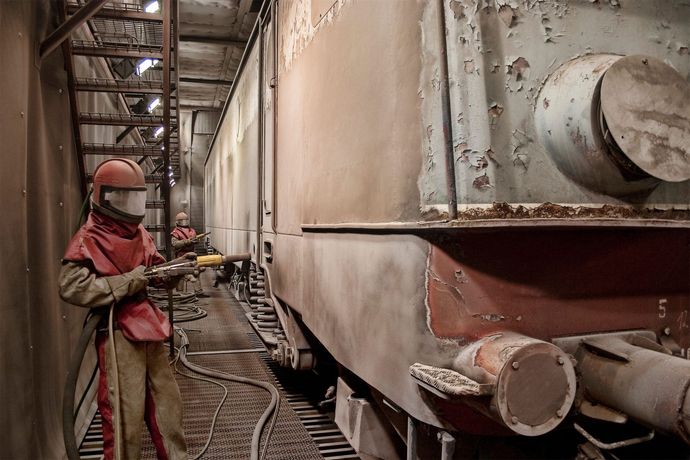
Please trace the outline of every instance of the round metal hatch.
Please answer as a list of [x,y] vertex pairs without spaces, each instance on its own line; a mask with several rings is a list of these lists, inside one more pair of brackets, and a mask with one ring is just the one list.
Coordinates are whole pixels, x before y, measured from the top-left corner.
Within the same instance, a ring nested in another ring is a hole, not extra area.
[[494,404],[502,420],[508,428],[521,435],[534,436],[545,434],[560,424],[571,409],[575,397],[577,381],[573,364],[564,352],[553,344],[535,341],[531,344],[523,346],[512,354],[504,363],[497,380],[494,400]]
[[673,68],[658,60],[647,56],[635,55],[619,59],[604,74],[601,89],[601,106],[606,123],[615,142],[629,159],[642,170],[652,176],[665,181],[678,182],[690,179],[690,84]]

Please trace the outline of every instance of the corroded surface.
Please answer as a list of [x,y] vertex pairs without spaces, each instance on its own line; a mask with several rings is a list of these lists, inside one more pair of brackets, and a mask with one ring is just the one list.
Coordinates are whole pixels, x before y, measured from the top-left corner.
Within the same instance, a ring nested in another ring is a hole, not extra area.
[[601,102],[606,122],[616,142],[627,156],[640,168],[651,175],[667,181],[676,182],[690,179],[690,83],[676,70],[657,59],[639,55],[623,58],[612,65],[603,78],[601,93]]
[[511,232],[500,238],[491,234],[467,234],[457,237],[440,237],[432,239],[428,271],[428,299],[431,329],[436,336],[469,341],[497,331],[510,330],[541,339],[557,336],[609,330],[644,329],[659,331],[668,326],[677,340],[687,347],[689,341],[687,280],[690,275],[687,253],[688,236],[686,230],[591,230],[571,231]]

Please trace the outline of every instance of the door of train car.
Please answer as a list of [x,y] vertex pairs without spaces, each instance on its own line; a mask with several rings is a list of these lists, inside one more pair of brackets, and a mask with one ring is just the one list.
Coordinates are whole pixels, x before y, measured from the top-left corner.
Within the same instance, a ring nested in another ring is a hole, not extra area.
[[276,129],[275,108],[277,101],[277,68],[276,64],[277,56],[275,42],[275,12],[278,6],[274,1],[268,13],[262,20],[260,32],[260,80],[259,85],[260,89],[261,145],[261,190],[259,215],[261,216],[261,234],[262,262],[271,263],[275,231],[275,207],[274,182],[276,177],[274,168],[276,151],[274,134]]

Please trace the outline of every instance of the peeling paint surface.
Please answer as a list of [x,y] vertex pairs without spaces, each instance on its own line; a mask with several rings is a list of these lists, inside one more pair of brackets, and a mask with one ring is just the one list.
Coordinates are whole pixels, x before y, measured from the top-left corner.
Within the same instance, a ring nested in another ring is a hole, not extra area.
[[286,10],[281,11],[279,28],[280,32],[280,73],[290,70],[294,61],[298,58],[321,30],[328,27],[331,23],[335,21],[341,10],[350,0],[295,0],[280,5]]
[[[452,111],[456,165],[458,203],[468,205],[496,202],[519,203],[558,202],[562,203],[633,204],[650,207],[670,207],[690,202],[690,188],[687,183],[663,183],[648,194],[618,198],[585,187],[561,173],[538,140],[533,113],[542,82],[561,65],[574,57],[594,53],[608,53],[621,55],[647,54],[672,65],[683,77],[688,78],[690,66],[687,56],[690,39],[690,7],[679,1],[659,2],[654,1],[636,2],[601,1],[591,2],[527,0],[465,0],[448,2],[446,18]],[[444,182],[437,169],[442,169],[442,139],[433,136],[424,147],[429,154],[420,182],[423,193],[422,205],[446,205]],[[430,69],[424,69],[421,82],[422,124],[438,132],[441,127],[431,82],[439,77]],[[485,169],[478,170],[467,160],[468,152],[484,152],[491,149],[493,159]],[[433,2],[427,5],[422,23],[426,37],[435,28],[435,6]],[[440,54],[437,47],[425,46],[424,61],[433,64]],[[651,31],[650,37],[640,36],[639,30]],[[548,108],[550,100],[542,100],[543,107]],[[557,122],[568,123],[566,118]]]

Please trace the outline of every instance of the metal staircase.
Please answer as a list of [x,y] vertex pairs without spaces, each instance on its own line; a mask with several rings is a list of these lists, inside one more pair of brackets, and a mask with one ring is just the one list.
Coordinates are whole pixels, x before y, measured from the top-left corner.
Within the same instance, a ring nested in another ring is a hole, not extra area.
[[[146,226],[149,231],[169,233],[170,211],[169,199],[170,187],[180,176],[179,146],[177,138],[177,104],[171,103],[177,86],[173,63],[177,55],[173,52],[176,0],[158,0],[158,11],[147,12],[145,6],[152,5],[152,0],[131,0],[113,2],[106,0],[60,0],[61,26],[42,43],[41,50],[43,56],[58,46],[62,47],[68,79],[72,122],[82,180],[82,190],[85,195],[93,174],[89,169],[99,162],[86,160],[95,156],[100,160],[110,157],[127,157],[136,161],[145,169],[146,181],[159,196],[147,202],[147,209],[156,216],[163,210],[163,217],[149,217]],[[98,113],[82,111],[79,101],[87,93],[102,93],[117,97],[117,106],[126,108],[117,113]],[[121,126],[125,128],[113,139],[96,139],[100,142],[84,142],[87,126]],[[91,75],[79,75],[75,68],[75,56],[79,59],[100,60],[90,67],[108,69],[110,76],[96,78]],[[166,234],[166,250],[170,239]]]
[[[144,168],[146,183],[151,185],[149,192],[160,195],[146,202],[147,215],[144,226],[149,232],[162,233],[167,261],[172,259],[170,189],[180,177],[177,103],[171,104],[179,84],[177,51],[179,14],[178,0],[57,0],[61,24],[40,44],[41,59],[61,46],[68,80],[70,109],[83,197],[87,196],[88,184],[94,175],[89,169],[109,157],[130,157]],[[115,106],[121,108],[117,113],[84,112],[78,100],[83,93],[103,93],[105,97],[116,97]],[[87,69],[105,69],[108,76],[96,78],[91,75],[79,75],[76,71],[76,59],[92,60]],[[109,130],[103,129],[100,137],[113,137],[84,140],[94,135],[94,126],[110,126]],[[168,308],[171,325],[173,321],[172,290],[168,289]],[[113,134],[118,126],[125,127],[119,134]],[[171,336],[170,341],[171,357],[174,348]]]

